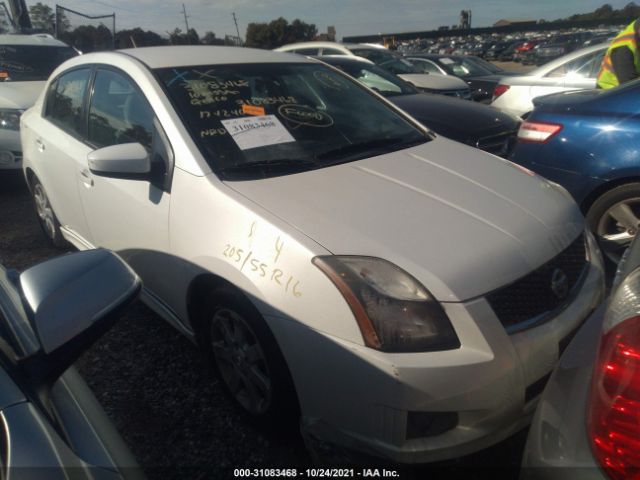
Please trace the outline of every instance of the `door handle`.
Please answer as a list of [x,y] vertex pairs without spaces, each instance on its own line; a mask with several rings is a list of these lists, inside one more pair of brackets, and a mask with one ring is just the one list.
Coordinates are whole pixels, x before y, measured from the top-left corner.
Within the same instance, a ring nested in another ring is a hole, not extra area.
[[40,139],[36,139],[35,143],[39,152],[44,152],[45,150],[45,144]]
[[91,176],[89,171],[85,169],[80,172],[80,178],[83,183],[88,187],[93,187],[94,183],[94,181],[92,177]]

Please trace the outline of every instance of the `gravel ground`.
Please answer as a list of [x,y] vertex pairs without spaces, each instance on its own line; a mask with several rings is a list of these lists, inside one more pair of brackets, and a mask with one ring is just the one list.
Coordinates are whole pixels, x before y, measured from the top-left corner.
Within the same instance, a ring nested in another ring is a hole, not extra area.
[[[151,478],[233,478],[233,468],[301,468],[310,464],[310,459],[299,435],[261,431],[250,424],[231,402],[218,382],[207,371],[205,361],[190,342],[141,303],[137,301],[111,330],[81,358],[77,366],[147,474]],[[22,270],[40,261],[69,251],[49,247],[40,231],[28,192],[21,177],[0,172],[0,261],[6,267]],[[487,476],[516,479],[526,432],[522,432],[492,448],[456,461],[412,470],[407,476],[414,478],[483,478]]]
[[[256,468],[270,466],[300,467],[309,463],[309,458],[299,437],[292,435],[285,436],[261,431],[249,424],[231,402],[216,379],[208,373],[204,360],[190,342],[140,302],[136,302],[116,325],[79,360],[77,366],[150,478],[232,478],[234,468]],[[22,270],[38,262],[69,251],[49,247],[38,225],[29,194],[20,177],[0,172],[0,262],[7,268]]]

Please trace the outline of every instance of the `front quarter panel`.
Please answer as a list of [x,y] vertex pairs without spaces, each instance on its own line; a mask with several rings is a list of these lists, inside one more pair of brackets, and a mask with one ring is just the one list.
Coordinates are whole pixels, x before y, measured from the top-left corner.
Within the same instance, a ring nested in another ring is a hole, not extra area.
[[362,336],[347,304],[334,285],[312,262],[313,256],[328,254],[327,250],[299,232],[293,227],[227,187],[213,175],[198,177],[176,168],[171,210],[170,233],[173,254],[186,261],[181,291],[175,299],[180,303],[178,311],[181,318],[187,318],[187,306],[184,302],[188,287],[192,280],[202,274],[212,273],[228,281],[245,293],[264,316],[285,318],[348,341],[362,344]]

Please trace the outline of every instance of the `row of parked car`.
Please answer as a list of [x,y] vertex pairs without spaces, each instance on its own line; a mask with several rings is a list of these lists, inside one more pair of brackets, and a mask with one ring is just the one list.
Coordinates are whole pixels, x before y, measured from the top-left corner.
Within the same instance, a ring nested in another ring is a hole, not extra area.
[[466,36],[432,40],[423,39],[406,42],[398,46],[398,51],[406,55],[412,55],[416,53],[467,56],[476,56],[489,60],[520,62],[524,64],[531,64],[540,65],[578,49],[611,40],[624,25],[589,30],[585,29],[559,30],[544,32],[532,31],[519,33]]
[[[566,188],[535,173],[539,156],[525,167],[482,151],[518,159],[557,140],[565,148],[587,140],[568,136],[572,128],[532,113],[518,130],[521,118],[469,100],[427,81],[446,76],[401,70],[413,64],[378,47],[306,44],[281,48],[301,55],[225,47],[157,47],[88,54],[69,59],[52,72],[34,106],[20,116],[22,167],[45,235],[55,246],[68,242],[80,250],[113,249],[143,281],[142,299],[206,353],[232,398],[251,418],[277,426],[298,421],[308,445],[330,445],[400,463],[420,463],[455,458],[493,445],[529,424],[550,376],[554,385],[563,381],[553,367],[576,333],[604,299],[604,264],[591,222]],[[573,424],[586,444],[604,445],[594,456],[576,456],[575,463],[624,473],[637,466],[624,438],[619,443],[615,435],[635,435],[633,408],[621,430],[618,411],[639,401],[635,388],[637,323],[621,315],[604,323],[603,348],[615,361],[619,376],[596,376],[598,410],[589,426]],[[549,405],[537,418],[525,459],[526,465],[562,465],[549,451]],[[13,282],[15,303],[38,311],[35,288]],[[566,103],[585,94],[573,94],[545,104],[552,114],[575,113]],[[609,207],[611,220],[632,222],[627,206]],[[595,124],[590,139],[616,132],[617,125]],[[634,85],[592,95],[604,103]],[[84,455],[64,428],[61,439],[79,457]],[[629,278],[614,291],[629,292],[634,286],[635,264]],[[599,167],[607,158],[604,148],[591,162]],[[71,324],[87,325],[81,314],[69,315]],[[41,328],[27,310],[25,326]],[[561,432],[562,414],[550,427]],[[33,406],[46,414],[46,401]],[[634,138],[628,133],[628,158]],[[53,390],[39,389],[41,399]],[[137,281],[128,276],[132,293]],[[30,386],[17,386],[27,396]],[[72,299],[60,303],[71,310]],[[633,108],[619,99],[618,107]]]

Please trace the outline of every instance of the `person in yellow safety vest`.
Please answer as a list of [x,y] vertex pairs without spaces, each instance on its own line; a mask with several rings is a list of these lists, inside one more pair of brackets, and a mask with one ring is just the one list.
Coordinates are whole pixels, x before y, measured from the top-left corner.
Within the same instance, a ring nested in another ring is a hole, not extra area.
[[639,42],[640,18],[630,24],[614,38],[605,54],[597,80],[597,88],[607,89],[615,87],[621,84],[635,79],[640,76],[640,59],[638,49]]

